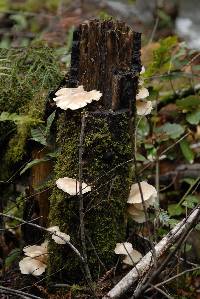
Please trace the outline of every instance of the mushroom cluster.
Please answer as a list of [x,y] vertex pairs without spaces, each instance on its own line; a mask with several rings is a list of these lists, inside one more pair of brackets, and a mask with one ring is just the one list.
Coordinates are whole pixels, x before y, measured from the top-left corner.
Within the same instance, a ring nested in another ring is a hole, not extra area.
[[[31,274],[35,276],[38,276],[45,272],[47,266],[48,250],[48,242],[46,241],[40,245],[36,245],[28,246],[23,249],[25,256],[19,263],[19,267],[22,274]],[[70,236],[60,231],[59,227],[57,226],[52,226],[54,227],[49,227],[47,230],[51,233],[52,239],[58,244],[65,244],[70,241]]]
[[134,266],[142,257],[141,253],[134,249],[133,250],[132,244],[128,242],[123,242],[125,243],[117,243],[114,251],[116,255],[117,254],[120,255],[124,255],[123,263],[132,266]]
[[[157,191],[156,191],[155,187],[149,184],[145,181],[141,181],[143,182],[140,182],[141,190],[140,192],[139,184],[137,183],[132,185],[131,188],[127,202],[129,205],[127,211],[128,213],[132,218],[135,222],[142,223],[146,222],[145,213],[143,207],[142,197],[144,201],[144,205],[146,209],[147,209],[155,203],[157,195]],[[142,196],[141,195],[142,191]]]
[[[152,106],[152,102],[150,101],[144,100],[149,96],[149,92],[147,88],[143,87],[144,82],[141,78],[139,81],[139,90],[137,95],[136,96],[136,104],[137,114],[140,116],[144,116],[150,114],[153,107]],[[144,65],[141,70],[140,74],[143,74],[145,71]]]
[[19,267],[22,274],[31,274],[35,276],[38,276],[45,272],[47,265],[47,257],[48,253],[47,248],[48,243],[46,242],[45,242],[40,245],[34,245],[25,247],[23,250],[26,257],[23,258],[19,263]]
[[98,101],[101,97],[102,95],[103,94],[96,90],[89,91],[85,91],[82,85],[75,88],[61,88],[55,93],[56,97],[52,99],[56,102],[56,106],[64,110],[70,109],[72,110],[76,110],[84,107],[89,103],[93,101]]

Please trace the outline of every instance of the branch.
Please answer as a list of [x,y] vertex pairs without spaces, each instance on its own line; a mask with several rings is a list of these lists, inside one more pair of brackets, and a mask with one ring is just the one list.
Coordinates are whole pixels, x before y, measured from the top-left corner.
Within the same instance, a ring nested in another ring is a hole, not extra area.
[[[51,232],[47,229],[41,226],[34,223],[28,222],[29,221],[24,221],[23,219],[9,215],[2,213],[0,213],[0,216],[6,217],[7,218],[16,220],[24,224],[27,224],[34,227],[39,229],[51,235],[53,235],[53,234],[57,236],[62,239],[62,237],[57,235],[55,232]],[[84,259],[80,253],[71,242],[65,240],[66,244],[70,245],[69,246],[76,254],[80,259],[83,263],[84,261]]]
[[17,290],[6,287],[0,286],[0,293],[4,294],[8,293],[6,294],[10,294],[16,296],[17,294],[17,297],[34,299],[41,299],[43,298],[30,294],[26,293],[22,291]]
[[[108,293],[103,299],[114,298],[118,298],[124,294],[127,290],[153,266],[152,252],[148,252],[134,268],[121,280],[118,283],[113,289],[111,289]],[[200,205],[198,205],[189,216],[184,219],[180,222],[155,246],[155,251],[157,259],[161,257],[177,240],[180,236],[185,233],[190,225],[195,223],[197,221],[200,214]],[[137,266],[137,271],[136,269]]]

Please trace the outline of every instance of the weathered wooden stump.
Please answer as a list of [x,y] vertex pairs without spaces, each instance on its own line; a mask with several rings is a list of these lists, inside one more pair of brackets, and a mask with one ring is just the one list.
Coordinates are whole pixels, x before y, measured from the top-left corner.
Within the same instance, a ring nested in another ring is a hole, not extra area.
[[[130,122],[134,122],[135,112],[135,99],[137,91],[138,75],[141,69],[140,58],[140,34],[135,32],[123,22],[106,21],[102,22],[94,20],[83,23],[75,30],[72,49],[71,66],[66,83],[66,87],[75,87],[82,84],[87,91],[95,89],[104,93],[99,103],[92,103],[83,111],[87,111],[83,147],[83,181],[92,186],[92,192],[84,194],[84,217],[86,234],[88,262],[93,278],[97,278],[107,269],[114,266],[117,258],[114,253],[114,249],[117,242],[122,242],[126,240],[126,221],[125,212],[127,199],[131,182],[131,166],[127,162],[132,156],[132,151],[130,134]],[[62,112],[58,121],[58,141],[62,150],[55,169],[57,178],[65,176],[78,179],[79,159],[79,141],[81,129],[81,121],[83,109],[79,110]],[[50,199],[51,203],[49,218],[51,225],[59,225],[60,229],[70,234],[72,243],[81,251],[79,210],[79,196],[70,196],[55,187]],[[68,247],[63,248],[51,242],[50,248],[51,252],[49,266],[50,274],[54,273],[65,266],[64,271],[60,272],[62,278],[71,281],[80,281],[83,277],[80,261]]]

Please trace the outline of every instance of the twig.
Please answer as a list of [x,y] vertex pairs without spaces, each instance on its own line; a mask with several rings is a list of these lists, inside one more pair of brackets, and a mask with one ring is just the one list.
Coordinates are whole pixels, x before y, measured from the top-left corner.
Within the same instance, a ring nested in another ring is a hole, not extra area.
[[[9,215],[2,213],[0,213],[0,216],[6,217],[12,219],[16,220],[23,223],[23,224],[27,224],[34,227],[39,229],[51,235],[53,235],[53,234],[57,236],[62,239],[63,238],[55,233],[57,232],[51,232],[47,229],[37,224],[26,221],[23,220],[23,219]],[[66,244],[70,245],[69,246],[76,254],[80,259],[83,263],[84,259],[76,247],[69,241],[66,241],[65,239]]]
[[86,123],[86,114],[84,113],[82,117],[81,129],[79,145],[79,201],[80,199],[79,206],[80,228],[81,236],[82,250],[84,259],[83,263],[85,270],[86,275],[86,279],[91,287],[92,285],[92,279],[89,267],[88,265],[87,256],[86,240],[85,233],[84,214],[84,207],[82,189],[82,180],[83,182],[82,174],[83,176],[82,169],[82,159],[84,148],[83,150],[84,135]]
[[192,272],[200,269],[200,266],[190,269],[188,269],[178,274],[173,276],[174,277],[171,277],[168,279],[162,282],[155,285],[153,286],[158,287],[168,283],[177,278],[190,272]]
[[162,262],[158,269],[157,268],[149,278],[147,282],[134,292],[134,294],[132,298],[130,299],[135,299],[140,298],[142,294],[146,291],[147,291],[148,287],[161,273],[175,254],[180,248],[183,242],[186,240],[190,233],[191,232],[193,223],[191,224],[189,224],[189,225],[183,233],[177,243],[175,249],[171,251],[164,261],[162,261]]
[[151,44],[154,39],[155,34],[158,27],[159,21],[159,16],[157,16],[155,22],[151,35],[149,39],[148,44]]
[[22,298],[26,298],[29,299],[27,298],[36,299],[41,299],[43,298],[30,294],[17,290],[6,287],[0,286],[0,292],[2,293],[6,293],[11,294],[16,296],[16,295]]
[[151,285],[153,286],[151,287],[155,289],[162,294],[167,298],[169,299],[173,299],[173,297],[172,297],[165,292],[161,289],[156,286]]
[[[135,268],[134,268],[121,280],[118,283],[114,288],[110,290],[106,296],[102,299],[113,298],[118,298],[124,294],[129,288],[153,266],[152,263],[152,252],[148,252],[140,261],[137,265],[137,272]],[[183,234],[188,230],[188,226],[193,225],[197,220],[200,214],[200,206],[198,205],[188,217],[184,219],[180,222],[161,240],[155,247],[156,254],[157,258],[160,258],[177,240]],[[138,275],[138,270],[140,274],[140,276],[138,276]]]

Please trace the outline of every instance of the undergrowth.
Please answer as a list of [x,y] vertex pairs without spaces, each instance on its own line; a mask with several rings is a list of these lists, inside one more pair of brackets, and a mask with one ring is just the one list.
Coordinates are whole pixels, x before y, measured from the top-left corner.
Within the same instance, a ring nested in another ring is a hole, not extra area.
[[33,48],[11,49],[9,50],[1,49],[0,52],[1,65],[5,68],[3,74],[0,74],[0,95],[1,93],[0,108],[0,112],[16,113],[26,119],[26,121],[15,124],[12,121],[0,122],[0,128],[1,132],[0,141],[0,147],[3,152],[1,156],[1,163],[5,168],[3,167],[0,175],[1,179],[5,179],[5,169],[9,167],[13,163],[20,161],[25,153],[25,148],[26,142],[30,135],[30,129],[35,126],[43,120],[46,99],[50,91],[56,88],[56,87],[62,79],[61,69],[54,51],[46,47],[41,47],[39,48]]

